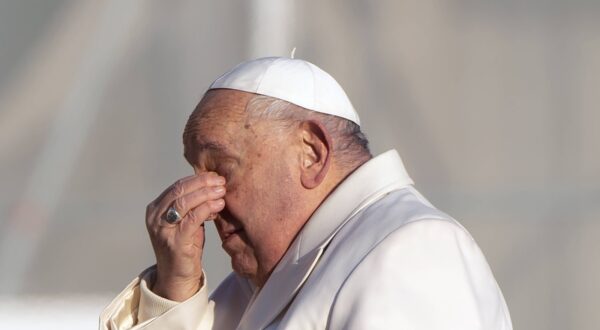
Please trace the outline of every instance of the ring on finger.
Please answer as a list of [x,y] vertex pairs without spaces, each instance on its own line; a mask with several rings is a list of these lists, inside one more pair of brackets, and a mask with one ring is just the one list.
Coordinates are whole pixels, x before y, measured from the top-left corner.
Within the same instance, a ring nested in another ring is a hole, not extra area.
[[167,222],[173,224],[179,222],[182,218],[178,211],[172,206],[168,208],[168,209],[166,212],[164,217]]

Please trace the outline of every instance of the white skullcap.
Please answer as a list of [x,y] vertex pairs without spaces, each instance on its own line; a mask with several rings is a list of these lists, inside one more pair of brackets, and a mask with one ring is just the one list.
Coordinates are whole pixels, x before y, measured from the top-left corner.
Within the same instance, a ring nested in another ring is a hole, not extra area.
[[214,81],[208,90],[223,88],[244,91],[277,98],[311,110],[344,118],[360,125],[359,117],[343,89],[332,76],[313,64],[303,60],[280,57],[267,57],[248,61],[241,63]]

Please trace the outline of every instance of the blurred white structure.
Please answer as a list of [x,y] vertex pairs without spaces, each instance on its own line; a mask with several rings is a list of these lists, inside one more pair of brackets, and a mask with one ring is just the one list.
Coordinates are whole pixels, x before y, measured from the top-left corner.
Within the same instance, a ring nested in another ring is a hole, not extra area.
[[248,52],[249,58],[254,58],[263,57],[267,54],[277,55],[281,56],[288,55],[294,46],[293,42],[294,38],[295,0],[280,1],[274,0],[252,0],[249,10],[250,12],[250,22],[248,32],[249,50]]
[[[24,191],[17,201],[13,212],[9,216],[7,223],[0,237],[0,268],[5,270],[0,278],[0,285],[7,293],[18,292],[23,288],[26,272],[34,265],[30,264],[37,253],[39,241],[46,233],[46,227],[50,225],[49,221],[58,219],[57,209],[70,176],[77,167],[77,163],[82,149],[86,144],[89,133],[93,128],[109,80],[114,73],[116,64],[123,58],[132,37],[136,19],[142,8],[143,1],[131,1],[123,2],[115,0],[103,3],[98,19],[94,22],[96,26],[87,45],[87,49],[78,63],[75,78],[72,82],[65,99],[54,116],[47,136],[34,160],[31,174],[24,184]],[[24,135],[27,128],[23,127],[20,134]],[[89,23],[81,19],[80,24]],[[23,226],[24,222],[30,226]]]
[[53,330],[69,330],[94,329],[98,327],[98,311],[103,309],[110,297],[89,295],[80,296],[72,295],[65,297],[58,296],[35,298],[29,297],[11,301],[7,300],[0,301],[0,323],[3,329],[20,330],[32,330],[36,329]]

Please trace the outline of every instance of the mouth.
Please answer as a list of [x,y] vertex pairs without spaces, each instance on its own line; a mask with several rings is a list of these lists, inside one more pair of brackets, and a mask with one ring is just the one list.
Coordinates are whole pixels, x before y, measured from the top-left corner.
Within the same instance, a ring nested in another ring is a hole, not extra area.
[[219,214],[218,218],[221,218],[219,231],[223,244],[227,241],[234,237],[239,235],[243,230],[242,226],[229,211],[226,207]]
[[233,228],[233,229],[223,232],[223,243],[224,243],[233,237],[237,235],[243,231],[243,229],[241,228]]

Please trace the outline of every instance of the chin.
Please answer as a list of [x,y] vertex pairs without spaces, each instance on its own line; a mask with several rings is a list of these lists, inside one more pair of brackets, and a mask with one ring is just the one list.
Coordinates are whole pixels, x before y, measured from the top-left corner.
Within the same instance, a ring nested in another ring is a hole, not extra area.
[[251,258],[241,255],[236,255],[231,257],[231,265],[234,272],[240,276],[252,280],[256,277],[258,266],[257,268],[257,263],[253,260],[248,260]]

